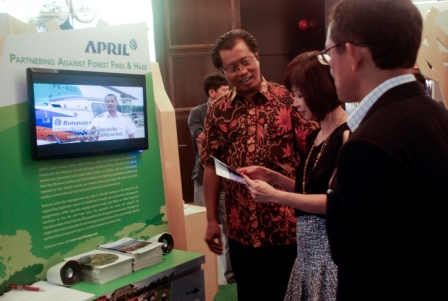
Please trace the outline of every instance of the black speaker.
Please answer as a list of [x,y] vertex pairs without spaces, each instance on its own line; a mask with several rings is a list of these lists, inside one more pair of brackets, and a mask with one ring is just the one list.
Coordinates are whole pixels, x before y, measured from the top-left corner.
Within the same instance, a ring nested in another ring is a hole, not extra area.
[[167,232],[165,232],[153,237],[148,241],[153,241],[163,243],[162,249],[163,253],[163,254],[167,254],[171,252],[174,247],[174,242],[173,238],[171,234]]
[[47,281],[53,284],[66,286],[70,286],[76,284],[80,280],[82,271],[81,266],[79,262],[75,260],[70,260],[68,261],[64,261],[48,269],[46,274],[47,278]]

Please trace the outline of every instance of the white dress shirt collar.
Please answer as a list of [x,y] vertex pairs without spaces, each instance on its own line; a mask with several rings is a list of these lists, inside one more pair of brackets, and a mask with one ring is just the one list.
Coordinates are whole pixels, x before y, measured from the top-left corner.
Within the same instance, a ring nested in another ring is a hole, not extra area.
[[347,120],[347,124],[353,133],[359,126],[368,111],[379,98],[387,91],[391,89],[396,86],[410,82],[415,80],[415,76],[411,74],[403,75],[388,79],[382,83],[374,89],[362,99],[360,103],[356,108],[350,115]]

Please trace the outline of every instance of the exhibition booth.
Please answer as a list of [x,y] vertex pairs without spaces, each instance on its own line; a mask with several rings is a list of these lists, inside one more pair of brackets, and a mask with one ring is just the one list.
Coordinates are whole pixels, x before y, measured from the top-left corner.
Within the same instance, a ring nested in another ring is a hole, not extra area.
[[[0,295],[8,291],[8,284],[25,285],[47,280],[47,272],[56,265],[60,270],[60,285],[75,291],[86,293],[80,300],[121,300],[120,295],[137,300],[163,299],[168,300],[212,300],[218,290],[217,262],[216,255],[210,252],[204,240],[206,221],[205,210],[193,210],[186,213],[182,195],[175,113],[165,90],[158,64],[150,60],[147,26],[145,22],[70,30],[62,30],[49,26],[47,32],[39,32],[33,27],[5,13],[0,13],[0,139],[1,172],[0,267]],[[63,278],[72,278],[63,268],[68,258],[96,249],[101,245],[127,236],[144,240],[156,239],[167,233],[172,239],[172,249],[164,253],[162,262],[103,284],[97,284],[82,280],[66,285]],[[432,80],[432,98],[448,106],[448,69],[447,65],[448,45],[448,4],[440,2],[436,5],[431,2],[417,5],[425,18],[424,39],[417,62],[421,73]],[[108,110],[104,101],[109,94],[119,102],[118,110],[130,126],[103,125],[95,120]],[[18,294],[16,300],[23,300]]]
[[[0,277],[0,293],[7,291],[7,285],[13,283],[23,285],[45,280],[49,269],[56,266],[61,267],[61,284],[63,284],[63,263],[67,258],[96,249],[99,245],[126,237],[148,240],[166,233],[172,237],[175,249],[163,255],[163,262],[102,285],[80,281],[71,287],[94,295],[90,300],[102,297],[114,300],[112,293],[131,284],[134,288],[126,294],[143,297],[143,286],[160,298],[161,293],[168,294],[167,300],[178,299],[181,293],[183,300],[212,300],[218,289],[216,256],[209,251],[199,231],[205,232],[205,212],[201,210],[185,215],[182,196],[174,110],[165,92],[158,64],[150,61],[146,23],[140,23],[71,30],[59,30],[40,32],[7,14],[1,13],[0,62],[0,139],[4,142],[0,152],[2,159],[0,180],[2,184],[2,218],[0,222],[0,249],[2,261]],[[109,94],[119,102],[118,110],[132,127],[132,139],[122,137],[130,131],[122,125],[94,123],[108,110],[105,99]]]

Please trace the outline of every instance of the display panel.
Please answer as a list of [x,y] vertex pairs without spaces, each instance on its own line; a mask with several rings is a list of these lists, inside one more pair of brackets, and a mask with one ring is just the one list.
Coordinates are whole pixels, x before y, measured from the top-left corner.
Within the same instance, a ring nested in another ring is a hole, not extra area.
[[27,77],[32,157],[36,160],[79,157],[137,151],[148,149],[148,143],[146,107],[146,84],[145,75],[48,69],[27,68]]

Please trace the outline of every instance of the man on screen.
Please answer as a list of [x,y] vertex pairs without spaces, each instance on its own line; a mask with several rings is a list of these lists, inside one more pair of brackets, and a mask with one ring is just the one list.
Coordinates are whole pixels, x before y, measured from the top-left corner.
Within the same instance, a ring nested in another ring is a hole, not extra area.
[[117,110],[118,104],[118,100],[114,94],[108,94],[104,99],[104,101],[107,111],[94,117],[89,127],[90,134],[91,138],[99,139],[99,141],[106,140],[113,140],[120,139],[135,138],[134,133],[136,130],[136,128],[129,117],[123,114]]

